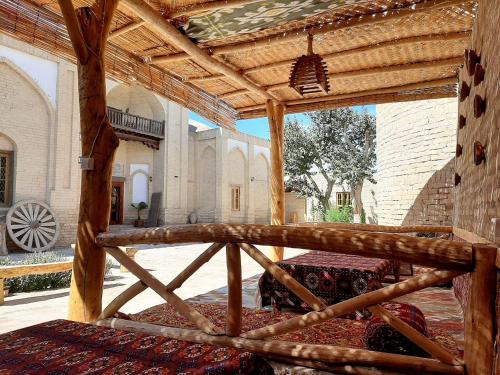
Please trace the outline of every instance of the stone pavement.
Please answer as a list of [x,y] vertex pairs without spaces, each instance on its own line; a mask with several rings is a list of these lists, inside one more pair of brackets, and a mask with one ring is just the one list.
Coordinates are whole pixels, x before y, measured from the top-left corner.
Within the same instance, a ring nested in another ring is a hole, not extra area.
[[[0,334],[9,331],[50,320],[67,317],[67,309],[69,288],[37,292],[21,293],[7,297],[4,304],[0,306]],[[138,263],[163,282],[167,283],[207,248],[210,244],[193,244],[180,246],[140,246],[135,258]],[[181,298],[186,299],[227,286],[225,253],[224,248],[199,270],[176,292]],[[103,295],[103,306],[105,306],[114,298],[138,279],[133,274],[120,272],[119,265],[115,264],[112,270],[112,277],[106,278]],[[164,302],[162,298],[149,289],[137,296],[123,307],[122,311],[128,313],[137,312]],[[262,268],[242,251],[242,278],[246,279],[259,274],[263,272]],[[305,250],[293,249],[286,249],[285,254],[286,258],[301,254]],[[258,247],[267,254],[268,248],[264,246]],[[252,301],[248,299],[244,304],[251,305]],[[68,255],[68,250],[64,250],[64,255]]]

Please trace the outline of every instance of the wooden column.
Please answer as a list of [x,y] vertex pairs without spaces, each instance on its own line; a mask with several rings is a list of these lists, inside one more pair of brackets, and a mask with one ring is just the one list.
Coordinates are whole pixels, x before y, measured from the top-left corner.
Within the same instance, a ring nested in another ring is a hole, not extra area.
[[226,335],[230,336],[238,336],[241,334],[242,320],[242,282],[241,259],[240,249],[238,245],[230,242],[226,247],[227,272],[228,290]]
[[86,7],[74,11],[71,0],[58,0],[61,8],[77,59],[79,90],[81,145],[82,156],[93,158],[93,167],[89,170],[82,170],[80,204],[76,245],[69,301],[69,319],[79,321],[93,321],[100,315],[102,306],[102,295],[105,261],[105,252],[95,244],[95,235],[108,230],[111,205],[111,181],[114,152],[119,142],[107,118],[104,61],[104,51],[112,17],[118,0],[98,0],[92,8]]
[[[281,225],[285,224],[285,200],[284,177],[283,151],[284,143],[284,106],[280,104],[274,104],[271,100],[267,100],[266,107],[270,130],[271,148],[271,225]],[[284,247],[273,247],[271,252],[269,258],[275,262],[283,259],[284,255]]]
[[471,281],[470,298],[469,303],[465,312],[465,340],[464,357],[467,375],[480,375],[493,373],[495,326],[495,310],[497,279],[496,259],[497,247],[480,244],[475,244],[473,247],[473,253],[475,264],[474,270],[471,274]]

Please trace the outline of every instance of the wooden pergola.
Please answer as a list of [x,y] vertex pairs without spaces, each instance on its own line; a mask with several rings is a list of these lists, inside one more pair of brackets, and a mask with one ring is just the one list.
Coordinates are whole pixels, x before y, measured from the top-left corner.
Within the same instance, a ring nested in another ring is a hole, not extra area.
[[[98,316],[101,307],[99,299],[105,253],[95,248],[95,235],[108,229],[112,161],[118,140],[106,118],[105,75],[126,82],[134,81],[185,106],[224,127],[233,128],[236,119],[268,116],[271,138],[271,185],[272,225],[284,224],[283,128],[285,114],[354,105],[457,96],[457,69],[463,61],[463,51],[469,44],[476,2],[469,0],[416,0],[332,1],[325,8],[301,11],[305,13],[276,23],[261,15],[265,22],[242,32],[245,23],[272,9],[260,9],[258,0],[201,1],[197,0],[168,1],[120,0],[59,0],[55,2],[43,0],[9,0],[2,5],[7,15],[3,31],[76,62],[79,72],[82,155],[93,159],[94,167],[82,173],[79,227],[70,314],[74,318],[87,320]],[[330,93],[301,97],[288,83],[291,66],[296,58],[306,53],[308,35],[314,36],[314,51],[324,58],[329,73]],[[221,24],[225,32],[189,34],[192,23],[208,24],[228,13],[237,12],[244,24]],[[284,249],[277,247],[271,259],[282,259]]]
[[[228,243],[228,262],[239,263],[239,259],[229,251],[236,243],[247,252],[257,254],[243,242],[259,243],[255,233],[262,230],[275,248],[272,260],[283,259],[283,247],[291,244],[271,229],[256,228],[237,229],[204,228],[199,234],[195,228],[183,237],[182,232],[155,230],[117,239],[101,234],[108,231],[110,209],[112,162],[118,140],[106,117],[105,75],[123,82],[137,81],[145,87],[198,113],[221,126],[232,129],[236,120],[268,116],[271,136],[271,173],[272,225],[284,224],[283,134],[285,114],[348,106],[457,96],[458,69],[463,62],[463,51],[471,45],[470,37],[478,4],[473,0],[432,0],[316,1],[313,8],[273,8],[273,3],[256,0],[149,0],[57,0],[5,0],[0,6],[5,15],[1,31],[78,63],[82,156],[93,159],[93,166],[82,172],[80,211],[70,301],[70,319],[92,321],[100,317],[105,250],[119,257],[114,247],[128,241],[147,243],[174,241],[170,236]],[[289,75],[293,61],[307,52],[307,37],[313,35],[314,51],[325,59],[331,88],[329,92],[301,97],[289,84]],[[405,259],[424,261],[437,266],[448,264],[451,270],[472,270],[474,248],[458,245],[455,250],[465,251],[466,258],[455,264],[453,250],[444,250],[447,244],[438,244],[439,253],[434,253],[431,244],[422,240],[411,242],[423,255],[407,255],[408,249],[395,238],[376,237],[372,235],[358,240],[373,239],[373,248],[390,258],[378,241],[388,240],[388,246]],[[455,272],[433,275],[432,282],[421,280],[427,286],[455,277]],[[153,280],[149,281],[168,301],[178,301]],[[484,354],[469,358],[472,368],[479,368]],[[483,269],[477,269],[477,283],[487,278]],[[335,244],[344,244],[329,232],[324,235]],[[328,251],[319,236],[317,249]],[[270,332],[254,332],[257,337],[270,337]],[[130,295],[140,292],[142,286],[137,285]],[[315,236],[310,230],[302,232],[311,238]],[[484,6],[493,5],[489,0],[483,0]],[[424,260],[424,254],[438,256]],[[301,241],[298,230],[295,244]],[[348,231],[338,236],[349,236]]]

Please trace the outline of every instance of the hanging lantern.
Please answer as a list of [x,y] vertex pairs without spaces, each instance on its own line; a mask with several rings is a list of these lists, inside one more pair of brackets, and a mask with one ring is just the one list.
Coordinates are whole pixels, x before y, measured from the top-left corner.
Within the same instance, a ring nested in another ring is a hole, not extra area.
[[308,34],[308,51],[307,55],[303,55],[296,60],[292,65],[292,67],[289,86],[293,88],[302,96],[310,94],[322,93],[326,94],[329,90],[328,72],[327,71],[326,64],[321,56],[313,53],[312,46],[313,38],[312,34]]

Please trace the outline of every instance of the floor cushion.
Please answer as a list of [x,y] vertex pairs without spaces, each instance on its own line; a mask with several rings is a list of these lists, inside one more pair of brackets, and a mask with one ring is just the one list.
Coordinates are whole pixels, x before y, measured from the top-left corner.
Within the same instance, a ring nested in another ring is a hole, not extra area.
[[[371,350],[399,354],[427,357],[427,353],[394,328],[388,324],[376,315],[372,315],[367,322],[364,335],[364,340],[367,348]],[[424,314],[414,305],[403,303],[383,303],[380,305],[392,314],[422,334],[428,337],[428,332]]]

